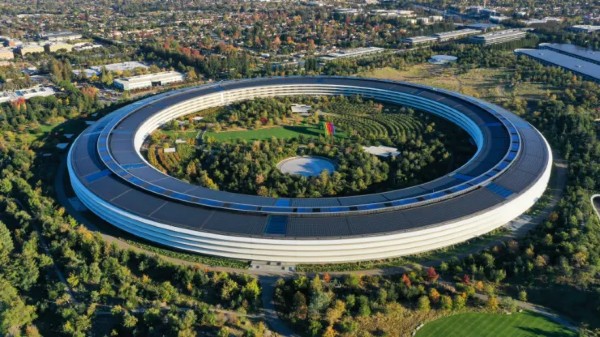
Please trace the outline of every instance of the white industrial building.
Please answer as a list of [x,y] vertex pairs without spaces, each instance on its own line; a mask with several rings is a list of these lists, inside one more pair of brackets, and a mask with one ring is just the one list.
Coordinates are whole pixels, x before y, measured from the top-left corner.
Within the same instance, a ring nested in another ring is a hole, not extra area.
[[[134,61],[128,61],[126,62],[114,63],[110,64],[93,66],[87,69],[83,70],[87,77],[91,77],[95,75],[97,76],[101,74],[103,68],[110,72],[116,72],[133,71],[137,69],[146,69],[150,67],[140,62]],[[73,73],[79,75],[82,70],[74,70]]]
[[586,79],[600,83],[600,65],[591,62],[549,49],[517,49],[513,52],[518,55],[523,55],[532,58],[545,65],[556,66],[568,70],[581,76]]
[[338,59],[349,58],[353,58],[366,56],[383,52],[386,49],[377,47],[364,47],[366,48],[361,48],[347,49],[329,53],[321,58],[321,60],[326,61],[330,61]]
[[467,29],[462,29],[454,31],[444,32],[433,34],[433,36],[437,38],[440,42],[448,41],[458,39],[477,34],[481,32],[481,30],[466,28]]
[[522,39],[526,37],[528,31],[517,29],[510,29],[488,33],[470,37],[470,42],[477,44],[488,45],[502,43]]
[[599,65],[600,65],[600,52],[589,48],[586,48],[572,44],[545,43],[540,43],[538,47],[541,49],[545,49],[550,50],[566,55]]
[[374,9],[369,12],[369,14],[374,15],[389,17],[403,17],[405,18],[414,17],[417,15],[411,10],[403,10],[381,9]]
[[102,48],[103,46],[99,44],[95,44],[87,42],[81,42],[73,45],[73,50],[76,51],[81,51],[94,49],[98,48]]
[[600,31],[600,25],[575,25],[571,27],[568,29],[574,32],[583,32],[590,33],[598,31]]
[[184,74],[174,71],[169,71],[167,72],[163,72],[152,74],[136,76],[125,78],[118,79],[114,80],[114,85],[118,88],[125,91],[131,90],[148,88],[156,86],[162,86],[168,84],[180,82],[184,81]]
[[81,39],[82,35],[78,33],[74,33],[69,31],[61,31],[57,32],[51,32],[40,35],[42,39],[49,41],[57,42],[62,41],[67,41]]
[[37,97],[40,96],[44,97],[49,96],[56,94],[56,92],[53,88],[49,87],[41,86],[37,86],[26,89],[24,89],[13,91],[6,91],[0,92],[0,103],[10,102],[16,100],[20,98],[29,99],[33,97]]
[[402,40],[402,42],[410,44],[411,46],[427,44],[430,44],[438,41],[437,37],[431,36],[416,36],[414,37],[409,37]]

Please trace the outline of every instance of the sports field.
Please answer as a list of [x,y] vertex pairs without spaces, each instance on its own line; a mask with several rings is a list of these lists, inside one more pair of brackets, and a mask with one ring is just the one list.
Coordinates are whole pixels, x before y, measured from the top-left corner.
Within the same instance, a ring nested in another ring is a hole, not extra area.
[[552,321],[545,317],[528,311],[518,313],[514,313],[510,315],[486,313],[467,313],[455,315],[439,319],[426,324],[417,332],[416,337],[498,337],[502,336],[519,337],[532,337],[536,336],[555,337],[565,337],[576,336],[576,333]]
[[[299,137],[297,136],[302,135],[313,137],[317,137],[324,135],[324,131],[315,125],[301,126],[283,126],[252,130],[231,131],[217,132],[207,132],[205,137],[211,137],[218,141],[225,141],[234,139],[255,140],[260,140],[269,139],[273,137],[286,139]],[[343,137],[343,133],[336,133],[336,137]]]

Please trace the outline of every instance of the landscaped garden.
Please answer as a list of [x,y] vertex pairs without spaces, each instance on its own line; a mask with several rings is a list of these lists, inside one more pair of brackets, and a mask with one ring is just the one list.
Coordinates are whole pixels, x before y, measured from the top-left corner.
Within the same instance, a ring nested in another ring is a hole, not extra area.
[[[475,151],[469,137],[463,130],[447,121],[424,112],[405,107],[381,103],[356,96],[350,97],[339,96],[329,97],[312,97],[261,98],[208,109],[174,120],[152,133],[146,143],[146,157],[151,164],[165,173],[186,181],[209,188],[247,194],[277,197],[315,197],[365,194],[406,187],[428,181],[451,171],[466,162]],[[277,163],[298,156],[316,156],[331,162],[335,169],[319,170],[318,174],[303,175],[279,169]],[[393,150],[394,155],[378,156],[365,151],[364,146],[385,146]],[[292,111],[299,106],[305,107],[305,112]]]

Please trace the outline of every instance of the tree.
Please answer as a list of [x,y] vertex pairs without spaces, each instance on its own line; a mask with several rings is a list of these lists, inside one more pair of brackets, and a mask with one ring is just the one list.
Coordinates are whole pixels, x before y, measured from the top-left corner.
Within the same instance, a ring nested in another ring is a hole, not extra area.
[[251,303],[255,303],[260,295],[260,288],[258,284],[258,282],[256,278],[251,278],[250,281],[246,283],[247,284],[242,287],[242,293],[246,299],[248,299]]
[[488,296],[488,299],[486,303],[486,307],[491,310],[497,310],[499,307],[499,302],[497,297],[493,295],[492,296]]
[[515,312],[517,308],[517,304],[514,300],[514,299],[509,296],[508,296],[501,298],[501,305],[503,309],[509,312]]
[[337,334],[335,330],[334,330],[332,325],[329,325],[325,330],[322,335],[322,337],[333,337],[337,336]]
[[358,288],[360,284],[360,276],[359,276],[355,274],[349,274],[351,275],[347,275],[345,279],[345,283],[349,288],[354,289]]
[[8,262],[10,253],[14,250],[14,246],[10,232],[4,223],[0,222],[0,265],[5,267]]
[[173,300],[177,297],[177,289],[168,281],[164,281],[159,285],[158,290],[161,301],[167,303],[172,301]]
[[229,300],[233,297],[234,293],[238,291],[238,283],[231,279],[232,278],[226,278],[222,284],[220,293],[221,299],[225,300]]
[[304,294],[298,291],[293,296],[291,315],[292,314],[296,319],[301,320],[305,320],[307,317],[308,310],[306,298]]
[[308,330],[310,335],[310,336],[314,337],[318,336],[322,328],[322,324],[317,320],[311,320],[309,324]]
[[446,295],[442,295],[441,298],[441,307],[442,309],[447,311],[452,310],[453,306],[452,298],[450,296]]
[[430,305],[430,301],[428,297],[426,296],[422,296],[418,298],[417,306],[418,310],[424,312],[429,312],[431,308]]
[[311,282],[310,289],[312,295],[319,293],[323,291],[323,288],[322,283],[318,274],[317,275],[316,274]]
[[527,292],[525,290],[521,290],[520,292],[519,290],[518,297],[519,301],[523,301],[523,302],[527,301]]
[[22,328],[32,323],[36,316],[35,311],[35,307],[26,304],[19,295],[16,288],[15,288],[6,280],[0,278],[0,300],[0,334],[11,336],[20,336]]
[[438,274],[433,266],[432,266],[428,268],[427,273],[427,277],[430,282],[435,282],[438,280],[439,276],[439,274]]
[[341,300],[336,300],[333,307],[328,309],[327,309],[325,317],[330,326],[334,324],[342,317],[345,312],[346,308],[345,307],[345,303]]
[[406,287],[410,288],[411,286],[411,281],[409,277],[405,274],[403,274],[402,277],[402,281]]
[[189,81],[196,81],[198,78],[196,71],[192,68],[187,72],[187,74],[186,76]]
[[358,297],[358,313],[357,311],[358,316],[362,316],[366,317],[371,315],[371,310],[369,302],[369,299],[365,296],[363,295]]
[[465,296],[461,294],[458,294],[454,296],[453,306],[454,310],[460,310],[464,308],[466,304],[466,296]]
[[125,312],[123,316],[122,323],[123,327],[124,327],[127,329],[133,329],[137,325],[138,319],[133,315],[127,312]]
[[434,303],[438,303],[439,299],[440,301],[440,295],[436,288],[431,288],[429,291],[429,299]]

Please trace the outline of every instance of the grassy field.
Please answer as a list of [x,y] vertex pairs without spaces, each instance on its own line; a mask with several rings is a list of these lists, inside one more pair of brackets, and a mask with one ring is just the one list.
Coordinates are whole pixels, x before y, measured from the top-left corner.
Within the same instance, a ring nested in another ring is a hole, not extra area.
[[168,136],[172,139],[181,139],[185,140],[190,139],[195,139],[197,136],[201,131],[196,130],[188,131],[179,131],[165,130],[161,130],[162,133]]
[[[307,125],[305,126],[287,126],[275,127],[253,130],[232,131],[218,132],[207,132],[205,137],[211,137],[218,141],[225,141],[234,139],[253,140],[260,140],[269,139],[273,137],[286,139],[295,138],[301,135],[313,137],[317,137],[325,133],[315,125]],[[336,138],[344,137],[344,133],[338,132],[336,134]]]
[[539,99],[546,92],[547,88],[541,84],[529,83],[522,83],[515,87],[511,87],[506,80],[509,70],[500,68],[496,69],[486,68],[473,69],[461,74],[456,68],[445,66],[429,64],[419,64],[410,67],[405,70],[400,70],[388,67],[375,69],[371,71],[360,73],[358,76],[404,81],[434,86],[462,93],[468,95],[496,102],[504,100],[512,95],[518,96],[525,99]]
[[561,337],[576,336],[576,333],[567,329],[543,316],[530,312],[515,313],[510,315],[485,313],[467,313],[455,315],[439,319],[428,323],[416,333],[416,337],[496,337],[500,336],[523,337],[543,336],[548,337]]

